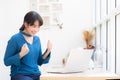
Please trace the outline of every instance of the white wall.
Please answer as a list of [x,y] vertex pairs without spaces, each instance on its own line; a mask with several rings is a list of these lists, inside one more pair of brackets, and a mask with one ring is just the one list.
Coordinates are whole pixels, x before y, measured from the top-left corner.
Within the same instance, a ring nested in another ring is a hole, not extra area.
[[91,17],[91,4],[90,0],[62,0],[64,1],[63,4],[63,29],[59,30],[52,29],[48,30],[44,30],[42,31],[41,29],[40,34],[39,32],[41,39],[42,37],[42,42],[46,42],[48,38],[50,38],[53,44],[53,51],[52,55],[51,62],[57,64],[61,63],[61,59],[68,53],[71,48],[74,48],[82,46],[83,47],[85,46],[85,42],[84,44],[82,33],[83,29],[87,27],[87,28],[90,27],[92,19],[91,21],[91,19],[92,15]]
[[18,32],[19,29],[22,24],[23,17],[26,12],[27,12],[28,7],[28,3],[27,1],[29,0],[11,0],[13,1],[7,0],[0,0],[0,79],[5,80],[10,80],[9,78],[9,74],[10,72],[9,67],[4,66],[3,62],[3,58],[6,47],[7,42],[11,35],[12,35],[17,32]]
[[[42,30],[36,35],[39,35],[41,39],[43,50],[44,51],[46,47],[47,43],[48,38],[49,39],[52,41],[53,45],[52,54],[50,63],[53,64],[59,64],[61,63],[61,59],[66,55],[71,48],[74,48],[82,46],[83,48],[85,45],[85,44],[82,37],[82,32],[84,28],[86,28],[90,27],[91,23],[91,4],[90,0],[63,0],[64,2],[64,9],[63,7],[64,12],[63,19],[63,29],[56,29]],[[18,30],[22,24],[23,18],[25,14],[28,10],[28,0],[13,0],[11,1],[7,0],[4,0],[0,1],[0,11],[1,9],[0,18],[0,28],[1,26],[0,33],[0,79],[5,80],[9,80],[9,76],[10,70],[9,72],[9,67],[5,67],[3,63],[4,51],[5,51],[7,42],[11,35],[12,35],[19,31]]]

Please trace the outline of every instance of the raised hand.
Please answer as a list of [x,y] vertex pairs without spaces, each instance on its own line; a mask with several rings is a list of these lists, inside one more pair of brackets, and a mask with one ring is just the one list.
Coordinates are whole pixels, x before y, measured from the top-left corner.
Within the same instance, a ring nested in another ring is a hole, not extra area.
[[51,44],[50,40],[48,40],[47,47],[48,51],[50,52],[52,48],[52,42]]
[[26,43],[24,44],[23,45],[20,52],[20,58],[21,58],[27,54],[28,54],[29,50],[29,49]]
[[46,52],[42,58],[45,59],[46,59],[49,54],[50,54],[52,47],[52,42],[51,44],[50,40],[48,40],[47,45],[47,51]]

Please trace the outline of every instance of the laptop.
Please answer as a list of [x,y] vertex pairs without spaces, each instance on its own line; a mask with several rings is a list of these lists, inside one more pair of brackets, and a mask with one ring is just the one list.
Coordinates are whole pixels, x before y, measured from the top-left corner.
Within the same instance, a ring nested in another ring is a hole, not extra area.
[[55,67],[55,66],[45,70],[47,71],[45,72],[52,73],[57,73],[61,74],[72,73],[77,73],[82,72],[88,69],[88,64],[89,66],[90,61],[93,51],[93,49],[85,49],[79,48],[81,49],[78,48],[76,49],[72,49],[70,52],[65,65],[62,67]]

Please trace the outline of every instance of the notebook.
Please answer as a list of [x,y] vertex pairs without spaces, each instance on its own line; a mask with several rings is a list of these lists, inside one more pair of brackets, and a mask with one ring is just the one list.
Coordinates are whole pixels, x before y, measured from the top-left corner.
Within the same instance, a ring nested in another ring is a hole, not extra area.
[[79,49],[73,49],[71,50],[67,59],[67,60],[66,64],[62,67],[55,67],[55,66],[45,70],[49,73],[60,73],[58,74],[63,73],[61,74],[65,73],[63,74],[70,73],[77,73],[82,72],[88,69],[88,67],[93,51],[93,49],[81,49],[77,48]]

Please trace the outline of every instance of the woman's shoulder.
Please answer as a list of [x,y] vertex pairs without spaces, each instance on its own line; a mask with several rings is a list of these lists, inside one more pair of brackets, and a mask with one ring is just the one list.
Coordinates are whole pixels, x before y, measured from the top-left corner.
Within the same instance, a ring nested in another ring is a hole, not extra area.
[[36,36],[35,34],[34,39],[39,39],[39,36]]
[[10,39],[10,40],[14,40],[19,39],[20,35],[21,34],[17,33],[13,35],[12,35]]
[[40,37],[35,35],[34,38],[35,41],[40,41]]

